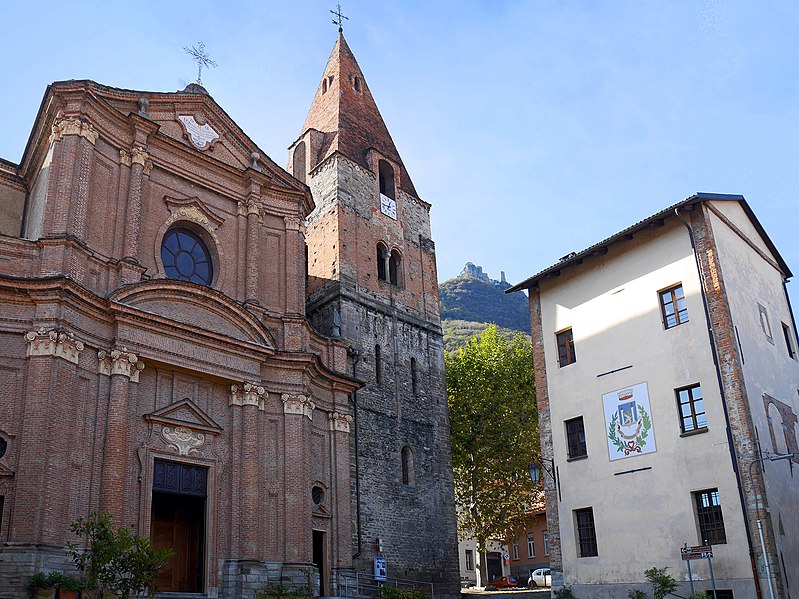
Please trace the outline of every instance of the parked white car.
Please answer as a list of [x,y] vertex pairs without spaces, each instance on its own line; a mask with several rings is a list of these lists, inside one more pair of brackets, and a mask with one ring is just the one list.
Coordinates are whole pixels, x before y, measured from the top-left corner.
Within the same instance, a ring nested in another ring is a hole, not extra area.
[[540,568],[533,571],[528,578],[528,587],[551,587],[551,570],[548,568]]

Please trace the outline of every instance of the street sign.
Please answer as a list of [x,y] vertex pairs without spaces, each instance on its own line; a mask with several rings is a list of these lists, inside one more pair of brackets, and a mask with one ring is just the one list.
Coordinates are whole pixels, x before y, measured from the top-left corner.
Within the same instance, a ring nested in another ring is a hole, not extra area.
[[713,551],[711,546],[693,546],[691,547],[682,547],[680,550],[682,560],[686,561],[691,560],[713,558]]

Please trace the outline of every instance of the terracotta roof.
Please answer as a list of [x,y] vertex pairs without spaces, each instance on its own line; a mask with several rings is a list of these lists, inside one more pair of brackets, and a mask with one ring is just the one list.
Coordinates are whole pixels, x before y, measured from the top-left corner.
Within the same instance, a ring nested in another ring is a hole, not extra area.
[[738,201],[772,254],[783,273],[784,278],[789,278],[793,276],[790,270],[742,195],[724,194],[699,192],[658,212],[603,240],[579,252],[572,252],[562,258],[555,264],[539,272],[525,280],[507,289],[506,294],[523,289],[529,289],[536,286],[540,280],[546,277],[559,275],[562,270],[569,267],[581,264],[587,259],[605,254],[608,247],[616,243],[629,239],[636,233],[651,226],[655,226],[662,223],[666,218],[674,217],[677,209],[689,207],[706,201]]
[[325,141],[316,162],[320,163],[336,152],[368,168],[367,151],[372,148],[399,165],[401,169],[399,187],[416,197],[418,196],[359,66],[343,35],[340,32],[324,71],[323,76],[302,128],[301,136],[312,128],[325,134]]

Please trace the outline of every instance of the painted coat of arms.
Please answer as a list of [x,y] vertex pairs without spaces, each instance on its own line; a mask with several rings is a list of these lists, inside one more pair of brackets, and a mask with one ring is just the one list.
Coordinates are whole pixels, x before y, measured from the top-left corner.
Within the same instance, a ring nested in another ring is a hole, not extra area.
[[637,455],[654,452],[656,449],[650,414],[649,398],[646,383],[641,383],[631,387],[611,392],[603,395],[603,400],[607,429],[609,455],[611,461]]

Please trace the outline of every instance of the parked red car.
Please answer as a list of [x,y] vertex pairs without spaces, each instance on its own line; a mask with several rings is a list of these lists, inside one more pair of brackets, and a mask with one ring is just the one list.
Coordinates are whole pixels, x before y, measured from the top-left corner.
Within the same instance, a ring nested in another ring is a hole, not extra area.
[[511,576],[503,576],[503,577],[493,581],[487,585],[497,588],[503,588],[518,587],[518,582],[516,578]]

